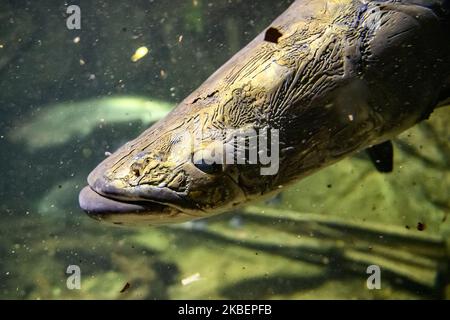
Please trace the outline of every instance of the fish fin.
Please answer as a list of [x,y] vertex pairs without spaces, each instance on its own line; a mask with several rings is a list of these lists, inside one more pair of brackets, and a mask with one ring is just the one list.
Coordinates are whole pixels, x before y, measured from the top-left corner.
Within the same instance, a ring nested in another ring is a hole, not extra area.
[[366,150],[372,162],[377,170],[382,173],[388,173],[393,171],[393,146],[392,141],[389,140],[382,143],[375,145],[371,147]]

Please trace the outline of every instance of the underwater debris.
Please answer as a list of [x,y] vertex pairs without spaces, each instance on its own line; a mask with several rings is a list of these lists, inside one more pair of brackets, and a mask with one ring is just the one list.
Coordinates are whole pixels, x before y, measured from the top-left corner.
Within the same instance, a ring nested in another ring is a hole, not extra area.
[[131,286],[129,282],[128,281],[120,291],[120,293],[123,293],[128,290]]
[[147,47],[143,46],[141,47],[139,47],[132,56],[131,59],[132,62],[136,62],[141,59],[148,54],[149,51]]
[[200,280],[200,274],[198,273],[196,273],[192,275],[181,280],[182,285],[184,286],[188,285],[192,283]]
[[417,230],[420,231],[424,231],[426,228],[426,224],[421,222],[418,222],[417,226]]

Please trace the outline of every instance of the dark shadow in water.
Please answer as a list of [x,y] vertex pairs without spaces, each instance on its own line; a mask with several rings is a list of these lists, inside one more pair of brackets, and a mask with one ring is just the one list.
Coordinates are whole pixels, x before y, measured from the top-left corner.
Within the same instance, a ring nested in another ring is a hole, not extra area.
[[[361,284],[365,284],[366,278],[359,276],[364,273],[357,274],[344,270],[339,274],[332,272],[326,272],[320,276],[296,276],[292,274],[278,274],[268,277],[256,277],[239,281],[235,284],[229,285],[222,289],[221,292],[226,298],[233,299],[268,299],[275,295],[286,295],[298,293],[314,290],[330,281],[334,280],[343,283],[347,281],[358,280]],[[414,293],[421,297],[429,299],[442,299],[446,296],[436,292],[427,287],[424,287],[413,282],[400,282],[398,281],[390,284],[398,289],[408,290],[409,292]],[[383,273],[383,281],[396,279],[396,275]]]
[[[258,277],[242,280],[232,285],[227,286],[221,290],[221,294],[230,299],[267,299],[275,295],[286,295],[311,290],[332,279],[321,276],[295,276],[291,274],[278,274],[274,276]],[[341,277],[340,280],[344,280]]]
[[[263,252],[297,261],[301,261],[314,264],[323,267],[325,271],[323,275],[315,277],[304,277],[286,274],[280,274],[268,277],[258,277],[242,280],[226,287],[221,291],[227,298],[238,299],[254,298],[259,299],[268,298],[272,294],[287,294],[317,288],[329,280],[358,279],[363,285],[368,277],[366,272],[368,265],[381,263],[382,275],[382,281],[386,281],[393,287],[400,290],[405,290],[426,298],[445,298],[445,285],[449,282],[448,275],[448,267],[450,262],[446,256],[445,244],[438,241],[429,240],[397,235],[387,232],[380,233],[363,227],[338,225],[338,223],[319,223],[315,222],[294,223],[289,219],[268,217],[249,214],[243,214],[243,221],[269,227],[275,232],[287,231],[305,238],[309,237],[317,241],[317,245],[312,245],[307,241],[298,240],[298,245],[288,245],[277,243],[258,242],[251,239],[242,240],[230,233],[225,233],[203,229],[194,231],[181,229],[177,229],[175,234],[183,240],[184,245],[189,245],[191,237],[192,246],[201,242],[218,245],[222,247],[232,245],[246,248],[258,252]],[[435,268],[428,271],[436,277],[429,283],[413,277],[407,272],[403,272],[401,268],[396,269],[392,264],[405,264],[413,268],[431,268],[414,260],[415,257],[429,259],[436,262]],[[364,254],[369,258],[360,260],[348,255],[350,251]],[[405,257],[397,253],[408,252],[411,250],[410,255]],[[343,240],[348,242],[343,246],[336,243]],[[383,252],[387,246],[394,249]]]

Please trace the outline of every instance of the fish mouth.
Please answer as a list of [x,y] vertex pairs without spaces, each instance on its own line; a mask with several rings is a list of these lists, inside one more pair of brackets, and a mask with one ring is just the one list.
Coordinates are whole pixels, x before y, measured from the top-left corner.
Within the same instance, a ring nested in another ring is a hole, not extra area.
[[100,221],[110,222],[115,224],[124,225],[155,225],[188,221],[200,217],[188,212],[196,207],[178,193],[167,188],[162,188],[146,185],[138,186],[130,188],[120,188],[114,185],[114,182],[106,182],[104,179],[98,178],[82,189],[79,195],[79,205],[90,217]]

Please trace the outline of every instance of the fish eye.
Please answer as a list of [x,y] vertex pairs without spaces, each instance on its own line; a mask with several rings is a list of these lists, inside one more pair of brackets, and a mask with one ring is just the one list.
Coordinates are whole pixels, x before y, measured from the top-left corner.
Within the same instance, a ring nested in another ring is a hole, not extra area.
[[201,171],[207,174],[214,174],[218,173],[222,171],[222,165],[214,162],[212,163],[208,163],[204,161],[204,159],[199,160],[201,161],[195,162],[194,161],[194,166]]

